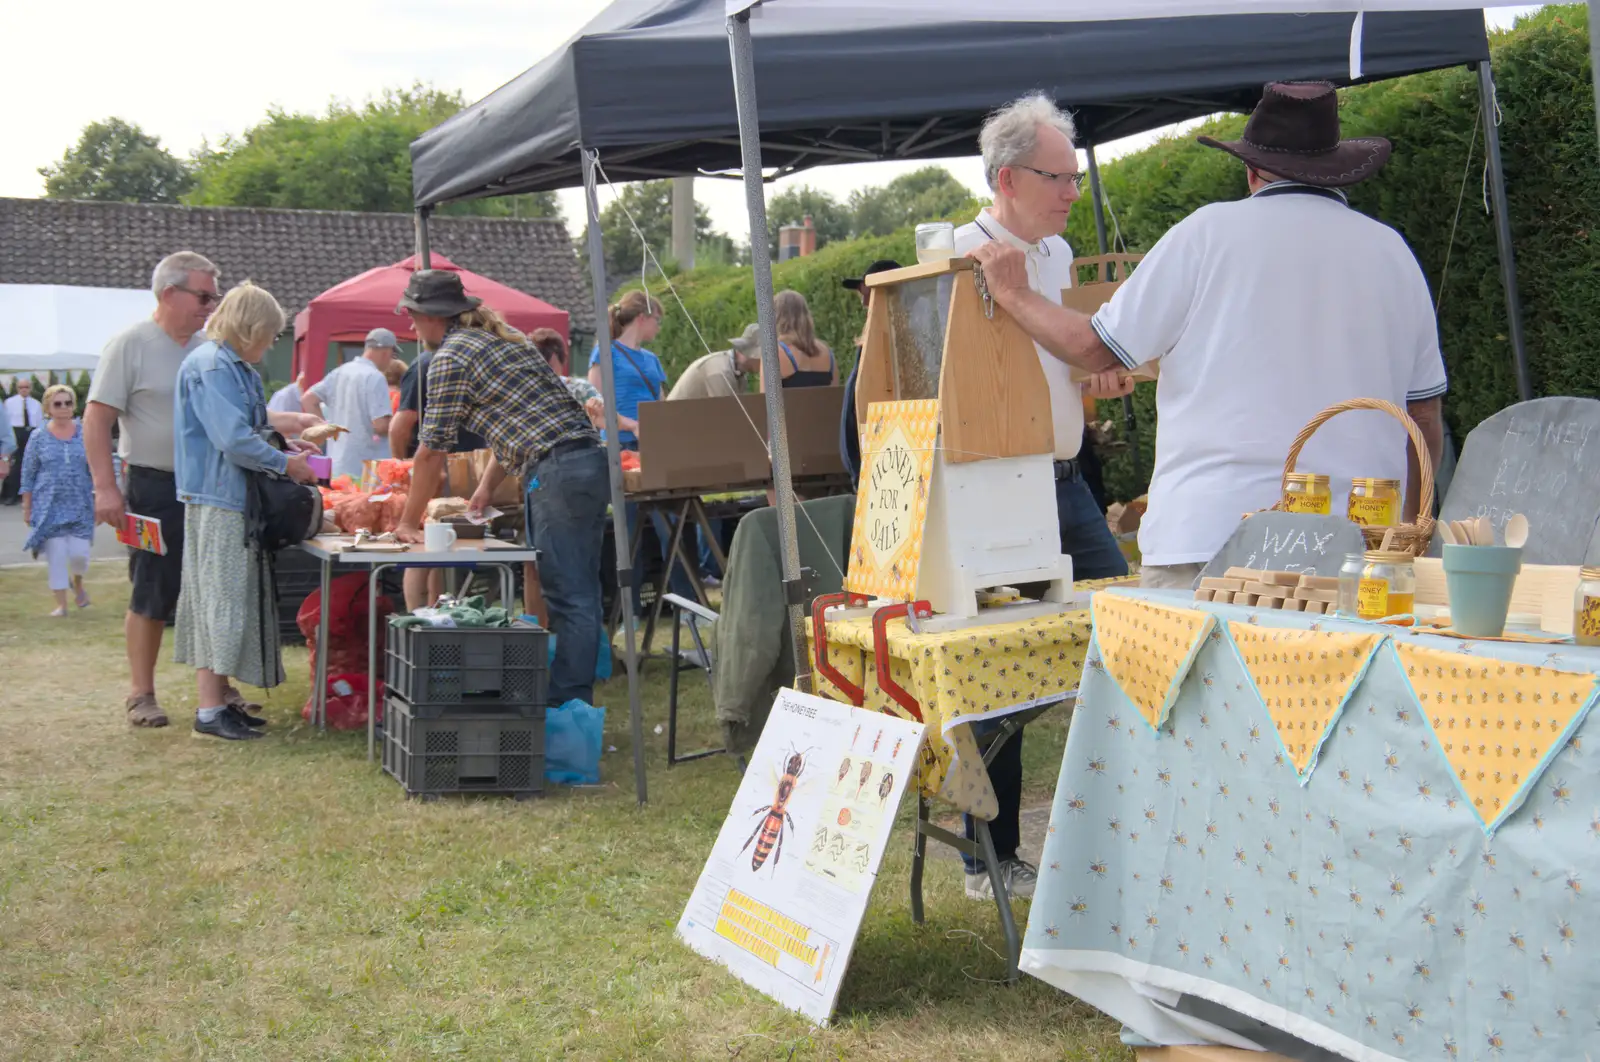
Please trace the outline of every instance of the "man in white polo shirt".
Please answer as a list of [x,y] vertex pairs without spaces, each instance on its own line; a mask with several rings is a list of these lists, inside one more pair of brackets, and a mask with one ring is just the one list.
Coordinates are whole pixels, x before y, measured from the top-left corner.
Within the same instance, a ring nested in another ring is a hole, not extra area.
[[[1089,319],[1029,293],[1021,256],[993,243],[975,252],[994,297],[1035,338],[1063,359],[1091,372],[1126,370],[1158,360],[1156,461],[1139,540],[1145,563],[1143,586],[1188,589],[1247,513],[1269,507],[1280,498],[1283,459],[1298,431],[1324,406],[1355,397],[1381,398],[1407,409],[1422,430],[1435,465],[1442,446],[1441,398],[1447,383],[1428,283],[1400,234],[1350,208],[1341,189],[1374,175],[1388,159],[1391,144],[1382,138],[1340,140],[1336,93],[1331,83],[1269,83],[1239,142],[1202,141],[1245,162],[1251,197],[1201,208],[1166,232],[1108,304]],[[1320,429],[1303,450],[1298,467],[1330,475],[1336,500],[1346,495],[1352,476],[1407,479],[1406,519],[1416,512],[1419,473],[1400,425],[1379,412],[1344,413]]]
[[303,394],[301,401],[304,412],[316,414],[349,430],[348,437],[329,440],[328,447],[334,477],[347,476],[359,481],[366,460],[382,460],[389,455],[388,430],[393,411],[385,371],[393,358],[398,341],[391,329],[374,328],[367,336],[362,356],[339,366]]
[[[955,232],[955,250],[961,254],[993,241],[1015,250],[1024,262],[1027,288],[1058,306],[1062,289],[1074,286],[1073,252],[1061,235],[1081,185],[1071,121],[1049,97],[1037,92],[1014,101],[987,117],[979,138],[987,180],[994,194],[993,204]],[[1075,579],[1096,579],[1127,575],[1127,563],[1076,461],[1084,435],[1082,390],[1067,365],[1041,346],[1037,352],[1049,387],[1055,446],[1055,488],[1061,551],[1071,555]],[[1018,856],[1022,786],[1021,733],[1016,734],[988,766],[1000,810],[989,826],[1001,874],[1012,897],[1031,897],[1037,870]],[[966,894],[975,899],[987,899],[993,891],[983,862],[966,856]],[[967,818],[967,836],[973,836],[973,822]]]

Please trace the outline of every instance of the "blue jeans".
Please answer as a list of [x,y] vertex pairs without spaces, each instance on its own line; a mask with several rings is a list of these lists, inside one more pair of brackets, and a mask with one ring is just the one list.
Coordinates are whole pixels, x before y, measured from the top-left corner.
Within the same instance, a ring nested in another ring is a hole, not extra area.
[[557,639],[549,686],[549,702],[555,706],[574,698],[593,704],[595,668],[602,628],[601,590],[599,564],[610,485],[606,454],[599,446],[561,451],[535,464],[526,476],[526,511],[529,545],[541,551],[539,575],[549,612],[550,626]]
[[[1063,552],[1072,555],[1074,581],[1119,577],[1128,574],[1128,564],[1093,496],[1081,475],[1056,480],[1058,523]],[[1021,744],[1025,731],[1016,733],[989,767],[989,777],[997,795],[998,813],[990,828],[997,858],[1003,862],[1017,858],[1016,850],[1020,835],[1020,804],[1022,792],[1022,767]],[[973,732],[980,741],[1000,725],[999,719],[974,723]],[[963,855],[969,874],[983,873],[986,869],[982,860]],[[963,816],[965,837],[975,839],[975,824],[971,816]]]

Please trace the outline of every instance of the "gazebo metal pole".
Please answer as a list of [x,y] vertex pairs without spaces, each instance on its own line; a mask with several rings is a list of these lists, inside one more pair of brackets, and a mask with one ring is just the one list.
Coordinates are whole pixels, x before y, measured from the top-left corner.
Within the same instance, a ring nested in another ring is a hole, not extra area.
[[1490,187],[1500,268],[1508,318],[1508,333],[1511,345],[1519,399],[1527,402],[1533,395],[1518,287],[1515,255],[1498,128],[1498,113],[1491,62],[1476,63],[1484,128]]
[[[1091,195],[1100,255],[1109,254],[1109,246],[1102,188],[1093,142],[1087,142],[1084,148],[1086,156],[1091,189]],[[1135,483],[1144,479],[1142,456],[1139,446],[1138,426],[1131,395],[1122,398],[1125,432],[1129,445]],[[1104,273],[1104,277],[1109,280],[1109,273]],[[1117,280],[1126,279],[1119,274]]]
[[744,11],[727,19],[741,150],[742,171],[749,218],[751,257],[761,344],[770,451],[776,501],[781,565],[796,672],[795,689],[811,692],[811,669],[807,647],[794,495],[788,452],[783,388],[776,385],[781,379],[762,171],[759,122],[749,12]]
[[431,255],[428,228],[428,220],[433,208],[427,206],[417,207],[415,214],[415,253],[419,269],[431,269]]
[[[599,358],[602,371],[602,394],[605,406],[606,446],[610,477],[613,529],[616,548],[616,576],[625,636],[625,655],[637,801],[641,805],[647,802],[647,788],[642,710],[639,685],[632,580],[631,542],[627,527],[623,479],[620,461],[620,443],[613,358],[603,355]],[[595,308],[596,351],[607,352],[611,349],[603,252],[594,160],[587,149],[580,149],[587,208],[587,245]]]

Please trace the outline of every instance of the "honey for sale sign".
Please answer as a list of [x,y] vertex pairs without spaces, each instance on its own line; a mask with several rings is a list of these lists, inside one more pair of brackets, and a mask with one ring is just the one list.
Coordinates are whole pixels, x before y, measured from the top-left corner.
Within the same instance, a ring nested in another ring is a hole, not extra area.
[[866,432],[862,440],[863,460],[845,588],[852,592],[898,601],[908,601],[914,598],[921,559],[929,489],[938,434],[940,403],[935,399],[874,403],[869,407]]

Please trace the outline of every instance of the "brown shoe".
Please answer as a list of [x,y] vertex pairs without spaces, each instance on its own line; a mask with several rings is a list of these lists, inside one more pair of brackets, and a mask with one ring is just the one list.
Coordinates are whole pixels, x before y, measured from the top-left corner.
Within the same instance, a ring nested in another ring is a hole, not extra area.
[[160,706],[155,695],[151,693],[128,697],[126,707],[130,725],[137,727],[157,728],[167,726],[170,721]]

